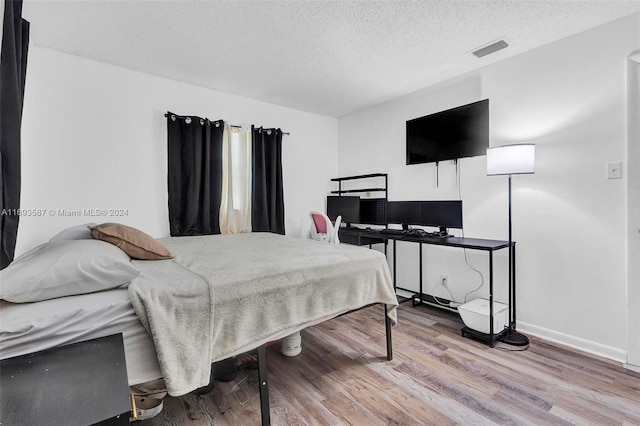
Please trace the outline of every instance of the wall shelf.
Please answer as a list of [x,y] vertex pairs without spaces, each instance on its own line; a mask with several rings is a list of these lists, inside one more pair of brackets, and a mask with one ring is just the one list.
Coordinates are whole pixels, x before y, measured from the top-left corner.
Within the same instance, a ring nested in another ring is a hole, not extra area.
[[386,191],[386,188],[363,188],[361,189],[340,190],[331,191],[332,194],[357,193],[368,192],[377,192]]
[[332,178],[331,181],[344,181],[349,180],[362,179],[376,177],[385,177],[389,176],[385,173],[374,173],[372,174],[359,175],[343,177],[336,178]]
[[[384,198],[387,199],[388,177],[387,173],[372,173],[374,174],[369,174],[350,176],[334,178],[331,179],[332,182],[338,182],[338,190],[331,191],[331,194],[337,194],[339,195],[349,193],[357,193],[380,192],[384,192]],[[342,189],[342,182],[354,180],[368,179],[371,178],[384,178],[384,187],[351,188],[353,189]]]

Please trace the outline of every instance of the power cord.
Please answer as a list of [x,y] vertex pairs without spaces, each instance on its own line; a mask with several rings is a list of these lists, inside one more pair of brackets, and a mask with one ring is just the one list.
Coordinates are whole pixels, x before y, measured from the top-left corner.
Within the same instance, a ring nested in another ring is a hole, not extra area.
[[[463,248],[464,257],[466,265],[480,276],[481,282],[479,286],[465,294],[464,299],[464,303],[467,303],[467,297],[471,294],[481,289],[484,285],[484,277],[482,273],[477,269],[472,266],[469,262],[467,256],[467,249]],[[459,165],[456,160],[456,174],[458,193],[459,200],[462,200],[461,193],[461,174],[459,171]],[[464,227],[461,231],[462,233],[462,237],[465,238],[464,231]]]
[[[454,163],[456,176],[456,185],[459,189],[460,186],[459,171],[459,164],[458,159],[454,159]],[[460,192],[459,195],[460,197]]]
[[[467,255],[467,249],[463,248],[465,262],[468,268],[477,273],[480,277],[480,285],[465,294],[463,303],[466,303],[468,296],[483,288],[485,282],[483,273],[469,263]],[[432,295],[433,299],[440,305],[452,308],[456,308],[462,304],[461,302],[456,302],[449,288],[441,282],[440,284],[449,294],[452,300],[448,303],[445,303],[440,300],[434,295]],[[458,160],[454,159],[456,178],[456,184],[458,191],[458,199],[462,201],[461,192],[461,178],[460,165]],[[439,167],[439,163],[436,162],[436,184],[438,187]],[[464,229],[461,229],[462,234],[462,238],[465,238]]]
[[444,303],[439,300],[435,295],[432,295],[433,298],[439,305],[447,307],[451,307],[450,304],[451,303]]
[[444,285],[444,279],[439,286],[435,288],[437,288],[441,286],[448,292],[451,298],[449,303],[445,303],[440,301],[435,295],[432,295],[433,299],[440,305],[452,308],[460,305],[460,303],[456,302],[451,292],[448,287]]
[[[467,297],[471,294],[481,289],[484,285],[484,275],[477,269],[472,266],[469,262],[467,256],[467,251],[465,247],[463,250],[465,262],[469,268],[475,272],[480,276],[481,282],[479,286],[465,294],[464,301],[464,303],[467,303]],[[462,230],[462,235],[464,239],[464,230]]]

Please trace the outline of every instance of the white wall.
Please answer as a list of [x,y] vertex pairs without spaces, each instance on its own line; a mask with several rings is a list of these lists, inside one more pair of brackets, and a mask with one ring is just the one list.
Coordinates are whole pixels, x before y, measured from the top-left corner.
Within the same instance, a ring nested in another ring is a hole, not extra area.
[[137,227],[156,237],[168,236],[166,132],[164,113],[168,110],[180,114],[205,116],[211,119],[224,119],[233,124],[245,123],[281,128],[291,134],[283,139],[283,164],[286,224],[287,234],[300,235],[302,221],[312,209],[324,209],[324,198],[330,186],[329,179],[337,175],[337,119],[294,110],[173,81],[46,49],[30,46],[22,129],[22,185],[21,208],[26,209],[80,209],[117,208],[128,209],[128,217],[71,217],[49,216],[20,218],[16,256],[46,240],[64,227],[80,223],[117,221]]
[[[486,156],[460,160],[460,184],[457,188],[454,162],[440,163],[440,184],[437,188],[434,164],[405,166],[405,120],[486,98],[490,98],[491,146],[530,141],[537,145],[536,174],[513,177],[513,216],[514,238],[517,242],[518,300],[518,328],[623,361],[627,343],[626,329],[626,179],[606,180],[606,162],[626,160],[625,89],[626,57],[640,46],[639,18],[636,14],[617,21],[511,58],[387,103],[339,119],[339,175],[389,172],[389,199],[396,200],[456,199],[459,192],[463,201],[465,234],[469,237],[507,239],[507,177],[486,177]],[[455,300],[461,300],[482,281],[467,265],[462,250],[429,247],[424,253],[425,289],[446,298],[448,293],[437,287],[441,274],[447,274]],[[398,285],[418,289],[417,247],[408,243],[398,248]],[[506,251],[496,255],[495,295],[506,301]],[[467,250],[468,262],[484,273],[485,283],[488,278],[487,254]],[[482,291],[471,295],[486,297],[486,284]]]

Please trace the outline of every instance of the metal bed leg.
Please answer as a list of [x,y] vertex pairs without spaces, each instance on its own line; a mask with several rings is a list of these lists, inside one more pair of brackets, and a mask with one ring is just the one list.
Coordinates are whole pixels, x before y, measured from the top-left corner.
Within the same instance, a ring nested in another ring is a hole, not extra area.
[[386,338],[387,354],[387,360],[390,361],[393,359],[393,354],[391,330],[391,321],[387,315],[387,307],[385,303],[384,307],[385,323]]
[[268,390],[268,375],[267,370],[266,349],[264,344],[257,348],[258,356],[258,377],[260,397],[261,415],[261,422],[262,426],[266,426],[270,425],[270,414]]

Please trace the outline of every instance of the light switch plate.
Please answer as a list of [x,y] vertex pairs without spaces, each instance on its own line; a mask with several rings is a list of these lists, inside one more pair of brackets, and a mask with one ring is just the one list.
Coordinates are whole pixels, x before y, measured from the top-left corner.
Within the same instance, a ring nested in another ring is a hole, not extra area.
[[622,178],[622,162],[610,162],[608,163],[607,164],[607,178],[610,179],[618,179]]

